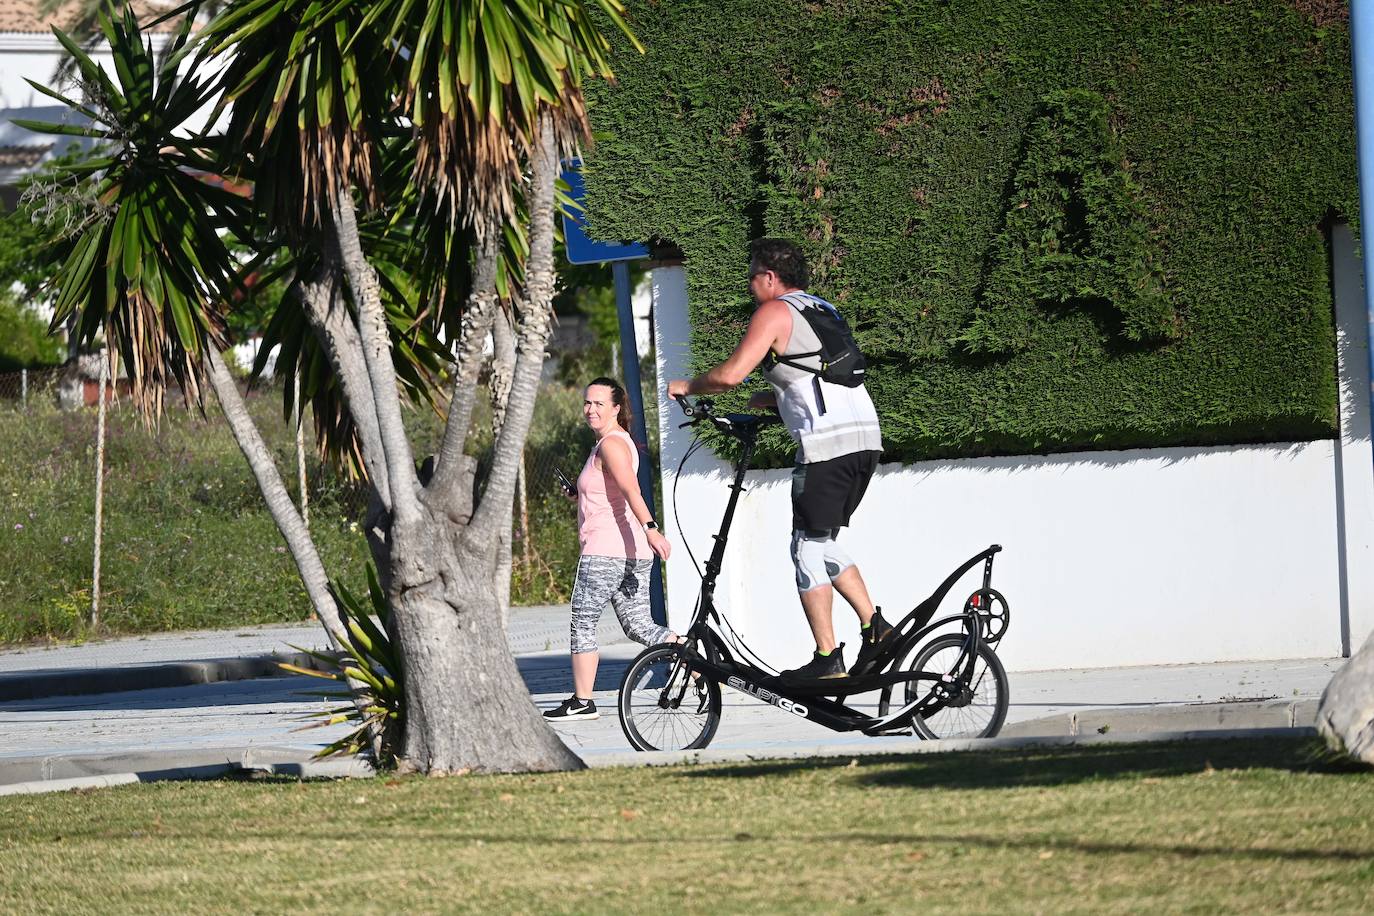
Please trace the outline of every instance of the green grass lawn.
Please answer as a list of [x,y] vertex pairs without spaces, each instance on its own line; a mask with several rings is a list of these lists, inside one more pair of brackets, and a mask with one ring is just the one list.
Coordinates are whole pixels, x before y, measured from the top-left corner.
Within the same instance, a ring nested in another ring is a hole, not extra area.
[[300,783],[286,780],[156,784],[55,795],[0,798],[0,908],[8,912],[410,912],[1134,912],[1221,911],[1368,912],[1374,895],[1374,773],[1317,757],[1311,741],[1268,740],[1096,747],[833,760],[604,770],[552,775]]

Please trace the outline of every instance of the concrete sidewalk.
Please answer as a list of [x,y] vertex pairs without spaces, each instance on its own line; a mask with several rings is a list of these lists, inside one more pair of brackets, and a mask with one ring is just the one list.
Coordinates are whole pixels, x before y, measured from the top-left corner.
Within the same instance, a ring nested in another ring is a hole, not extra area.
[[[318,627],[262,627],[109,641],[72,647],[0,652],[0,687],[30,681],[29,696],[0,702],[0,793],[218,773],[241,768],[324,775],[359,771],[355,763],[310,761],[315,750],[344,733],[344,726],[299,732],[303,717],[329,704],[304,694],[321,683],[305,677],[254,677],[252,671],[276,668],[270,653],[289,654],[291,644],[313,648],[324,640]],[[1010,673],[1010,712],[999,743],[1128,740],[1150,735],[1288,733],[1310,729],[1318,697],[1343,659],[1294,660]],[[836,733],[727,689],[721,726],[703,760],[925,751],[956,746],[908,738]],[[619,679],[641,647],[625,641],[612,614],[602,620],[603,652],[594,695],[603,717],[556,726],[563,739],[592,766],[659,763],[677,758],[631,754],[615,711]],[[520,669],[537,705],[551,708],[570,693],[566,606],[514,610],[508,635]],[[78,694],[94,677],[123,685],[120,689]],[[176,686],[151,687],[161,678],[183,678]],[[877,698],[859,696],[853,706],[872,706]],[[41,690],[65,684],[67,689],[36,696]]]
[[[100,640],[75,645],[41,646],[0,651],[0,702],[194,685],[286,675],[278,663],[285,662],[312,669],[318,665],[304,650],[323,650],[328,643],[320,624],[274,625],[217,630],[185,631]],[[513,654],[519,655],[567,648],[569,607],[559,605],[511,609],[507,636]],[[604,646],[627,642],[613,614],[604,615],[597,636]]]

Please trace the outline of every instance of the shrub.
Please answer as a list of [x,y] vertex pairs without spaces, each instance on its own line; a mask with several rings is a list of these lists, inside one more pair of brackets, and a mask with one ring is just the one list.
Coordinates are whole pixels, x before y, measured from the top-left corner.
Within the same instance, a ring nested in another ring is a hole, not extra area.
[[[615,86],[592,86],[591,117],[600,139],[587,159],[588,219],[606,238],[669,239],[685,253],[698,370],[724,358],[740,337],[751,308],[744,284],[748,239],[767,234],[797,238],[812,264],[816,291],[841,306],[871,362],[869,387],[881,414],[888,459],[1303,439],[1333,435],[1336,415],[1335,352],[1327,257],[1320,225],[1331,211],[1354,216],[1357,202],[1349,38],[1344,22],[1310,18],[1307,5],[1275,0],[1132,2],[1009,0],[814,3],[803,0],[641,2],[630,10],[647,54],[617,53]],[[772,461],[790,460],[791,444],[779,435],[767,440]],[[721,404],[739,407],[745,391]]]
[[47,323],[31,310],[23,306],[6,290],[0,288],[0,373],[16,371],[20,369],[59,365],[65,359],[65,348],[61,341],[48,335]]

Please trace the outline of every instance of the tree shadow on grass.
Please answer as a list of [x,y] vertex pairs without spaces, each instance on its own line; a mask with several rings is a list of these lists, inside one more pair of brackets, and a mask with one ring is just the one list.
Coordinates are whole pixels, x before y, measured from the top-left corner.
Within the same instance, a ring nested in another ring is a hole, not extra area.
[[[1329,756],[1318,742],[1311,738],[1271,739],[1101,745],[866,757],[862,766],[853,768],[853,784],[900,788],[1001,789],[1041,786],[1059,786],[1099,780],[1175,777],[1213,770],[1271,769],[1305,773],[1344,774],[1367,778],[1374,790],[1374,775],[1367,766]],[[681,771],[681,777],[745,779],[849,767],[848,758],[775,761],[727,767],[697,767]]]

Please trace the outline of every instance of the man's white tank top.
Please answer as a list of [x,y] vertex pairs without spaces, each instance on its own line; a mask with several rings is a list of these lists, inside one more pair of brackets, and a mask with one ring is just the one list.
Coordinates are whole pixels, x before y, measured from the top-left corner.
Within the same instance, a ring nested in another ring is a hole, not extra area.
[[[764,377],[774,388],[781,418],[799,447],[797,463],[814,463],[857,452],[882,449],[881,431],[876,411],[864,385],[851,388],[822,381],[812,372],[778,363],[763,370]],[[805,292],[793,292],[780,297],[791,306],[792,331],[784,352],[777,356],[791,356],[820,350],[820,342],[810,324],[798,311],[804,308],[824,308],[834,310],[834,306],[824,300]],[[825,408],[823,413],[817,398],[818,386]]]

